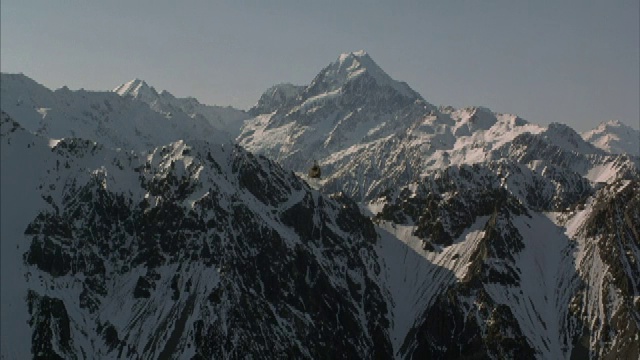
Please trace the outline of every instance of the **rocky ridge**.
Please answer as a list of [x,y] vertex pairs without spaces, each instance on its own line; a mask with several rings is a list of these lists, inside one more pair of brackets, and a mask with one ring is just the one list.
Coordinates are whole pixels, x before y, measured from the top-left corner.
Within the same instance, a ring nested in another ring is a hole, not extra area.
[[[240,147],[229,143],[232,132],[216,127],[200,102],[174,98],[137,79],[109,93],[46,89],[25,77],[2,74],[2,356],[13,357],[178,357],[201,358],[238,356],[364,358],[637,358],[640,315],[638,305],[640,268],[639,217],[640,158],[636,154],[615,150],[564,125],[537,126],[515,116],[477,107],[458,109],[430,105],[404,83],[393,80],[364,52],[343,54],[306,86],[278,85],[266,91],[238,130]],[[303,181],[291,171],[304,174],[314,159],[322,166],[323,179]]]

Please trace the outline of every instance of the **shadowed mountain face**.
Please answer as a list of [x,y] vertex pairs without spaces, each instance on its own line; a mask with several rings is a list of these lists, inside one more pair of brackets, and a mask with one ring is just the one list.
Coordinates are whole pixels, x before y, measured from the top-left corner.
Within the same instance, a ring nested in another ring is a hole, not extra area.
[[[640,157],[612,149],[622,143],[623,127],[615,122],[582,136],[561,123],[543,127],[480,107],[457,109],[431,106],[404,83],[390,79],[364,51],[345,54],[321,71],[308,86],[277,85],[267,91],[248,113],[204,105],[191,98],[179,99],[135,79],[108,93],[47,89],[21,75],[3,75],[1,132],[2,357],[13,358],[403,358],[535,358],[540,359],[639,358],[640,299]],[[317,159],[319,179],[304,176]],[[230,142],[237,132],[240,146]]]

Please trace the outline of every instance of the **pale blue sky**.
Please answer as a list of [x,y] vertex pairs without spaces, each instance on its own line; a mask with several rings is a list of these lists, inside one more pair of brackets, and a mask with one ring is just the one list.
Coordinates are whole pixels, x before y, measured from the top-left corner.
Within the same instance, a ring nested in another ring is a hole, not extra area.
[[308,84],[319,71],[343,52],[364,49],[393,78],[405,81],[432,104],[461,106],[482,105],[495,111],[515,113],[530,121],[543,124],[555,121],[566,123],[581,131],[595,127],[601,120],[618,119],[638,129],[640,120],[640,4],[639,0],[479,1],[195,1],[48,1],[2,0],[0,4],[0,63],[2,72],[21,72],[50,88],[66,85],[73,89],[108,90],[135,77],[144,79],[158,90],[165,89],[177,96],[193,96],[205,103],[249,108],[265,89],[277,83]]

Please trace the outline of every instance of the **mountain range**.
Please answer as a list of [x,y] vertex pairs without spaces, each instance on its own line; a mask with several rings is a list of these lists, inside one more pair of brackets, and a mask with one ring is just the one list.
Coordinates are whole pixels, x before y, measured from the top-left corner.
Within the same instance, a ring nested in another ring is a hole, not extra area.
[[[391,79],[364,51],[341,54],[307,85],[278,84],[267,90],[249,111],[202,104],[194,98],[177,98],[136,79],[105,92],[50,90],[23,75],[3,74],[0,82],[2,306],[1,350],[3,358],[350,358],[536,358],[540,359],[639,358],[640,350],[640,131],[614,120],[582,134],[559,122],[544,126],[482,107],[457,108],[431,105],[405,83]],[[315,161],[322,167],[322,179],[307,178],[306,171]]]

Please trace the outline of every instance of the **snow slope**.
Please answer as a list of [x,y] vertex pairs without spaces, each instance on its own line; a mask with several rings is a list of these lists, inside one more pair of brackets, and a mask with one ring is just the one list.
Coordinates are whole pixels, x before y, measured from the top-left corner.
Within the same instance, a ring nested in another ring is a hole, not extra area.
[[230,107],[207,105],[201,103],[196,99],[192,97],[182,98],[177,98],[167,91],[164,90],[159,93],[144,81],[139,79],[134,79],[117,87],[113,91],[123,97],[129,97],[146,103],[153,110],[171,118],[182,112],[193,119],[206,120],[209,124],[215,128],[216,132],[222,133],[230,140],[236,139],[245,120],[250,117],[246,112]]
[[600,124],[594,129],[581,134],[584,139],[597,147],[602,149],[610,153],[621,154],[625,153],[637,156],[640,156],[640,131],[633,128],[617,120],[611,120]]
[[[635,358],[639,355],[638,341],[640,322],[637,309],[640,249],[639,233],[640,175],[631,180],[621,179],[598,189],[591,188],[588,180],[576,183],[548,171],[529,173],[521,166],[501,162],[500,167],[487,172],[479,165],[449,169],[443,173],[423,179],[369,205],[382,234],[378,252],[386,267],[392,319],[391,336],[397,358],[457,358],[467,356],[483,356],[497,358]],[[547,203],[536,197],[551,199]]]
[[383,194],[387,189],[408,184],[418,178],[450,166],[484,163],[507,158],[527,163],[536,161],[548,165],[568,166],[577,173],[597,182],[610,182],[636,168],[638,164],[638,156],[633,153],[618,156],[610,154],[584,140],[577,132],[565,125],[554,123],[546,127],[530,123],[515,115],[498,113],[483,107],[470,107],[458,109],[447,107],[436,108],[423,99],[404,83],[393,80],[363,51],[341,54],[337,60],[321,70],[307,87],[287,87],[288,93],[276,86],[263,94],[258,105],[252,111],[253,119],[247,120],[237,140],[246,149],[272,158],[293,171],[303,173],[317,160],[323,170],[324,178],[322,189],[327,192],[343,191],[359,201],[370,201]]
[[245,112],[228,107],[222,107],[203,105],[193,98],[179,99],[165,91],[159,94],[142,80],[136,79],[116,88],[116,92],[93,92],[82,90],[72,91],[65,87],[54,91],[50,90],[21,74],[3,74],[0,87],[1,97],[1,108],[29,131],[51,138],[78,137],[98,141],[108,147],[135,150],[144,150],[179,140],[205,140],[215,142],[229,142],[236,137],[245,119],[249,117]]
[[132,150],[144,150],[182,139],[187,140],[197,139],[221,142],[229,141],[228,135],[218,131],[204,118],[193,118],[181,112],[175,114],[171,117],[167,117],[153,110],[145,103],[124,98],[113,92],[91,92],[83,90],[74,91],[64,88],[52,91],[21,74],[3,74],[0,89],[0,108],[26,129],[41,136],[58,139],[68,137],[76,137],[97,141],[108,147]]

